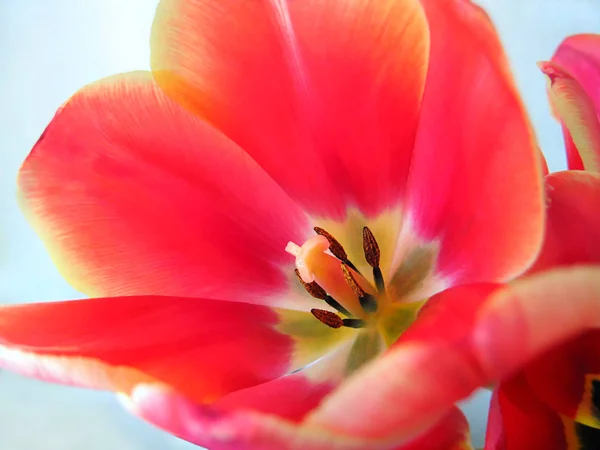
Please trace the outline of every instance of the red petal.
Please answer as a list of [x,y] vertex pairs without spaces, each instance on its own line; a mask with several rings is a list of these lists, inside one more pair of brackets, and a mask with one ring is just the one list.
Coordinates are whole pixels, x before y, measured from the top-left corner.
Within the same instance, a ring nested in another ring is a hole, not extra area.
[[559,415],[554,412],[536,397],[523,377],[519,376],[502,383],[496,390],[492,399],[486,439],[485,450],[529,450],[533,449],[556,450],[586,450],[575,447],[568,447],[564,428],[564,424]]
[[[599,111],[582,86],[575,78],[559,65],[548,62],[539,63],[540,68],[549,80],[549,95],[552,106],[562,123],[567,151],[567,155],[570,169],[579,169],[583,168],[594,171],[600,171],[600,126]],[[597,78],[600,83],[600,63]]]
[[594,330],[553,349],[548,353],[525,368],[527,379],[533,390],[551,408],[565,416],[592,427],[600,428],[600,331]]
[[456,282],[501,280],[510,278],[525,269],[538,251],[543,232],[543,212],[541,168],[537,144],[512,78],[498,38],[488,18],[482,10],[470,2],[459,0],[422,0],[432,32],[430,64],[409,183],[409,211],[422,238],[441,241],[441,251],[438,262],[441,271]]
[[229,393],[272,380],[321,357],[328,351],[328,346],[310,347],[316,333],[327,343],[344,334],[319,324],[309,313],[293,312],[297,324],[300,313],[316,327],[320,327],[333,336],[322,335],[321,329],[310,332],[302,326],[296,334],[286,335],[285,322],[288,312],[250,304],[191,298],[152,296],[101,298],[75,301],[0,307],[0,365],[23,374],[57,382],[128,393],[138,384],[157,382],[168,385],[197,402],[211,402]]
[[571,135],[565,125],[563,123],[562,128],[565,146],[567,161],[567,165],[570,170],[584,170],[583,162]]
[[195,1],[163,0],[159,6],[152,39],[152,65],[159,83],[171,96],[215,125],[247,151],[290,195],[314,215],[342,218],[349,206],[357,206],[369,216],[398,202],[404,190],[412,151],[427,63],[428,47],[427,25],[418,0],[397,0],[390,2],[347,0],[268,1],[206,0]]
[[435,425],[421,436],[408,444],[402,445],[397,450],[472,450],[470,440],[469,425],[461,410],[455,407],[442,419]]
[[218,132],[168,99],[154,83],[150,74],[142,72],[116,76],[88,86],[71,98],[58,112],[23,165],[19,180],[26,212],[42,236],[63,273],[76,288],[91,296],[160,294],[228,298],[266,302],[275,297],[281,301],[293,269],[293,261],[284,250],[288,240],[302,241],[310,230],[302,213],[264,171],[237,147]]
[[540,255],[531,271],[537,271],[559,265],[567,265],[585,263],[600,263],[600,196],[600,175],[588,172],[578,171],[564,171],[549,175],[546,180],[548,194],[547,225],[545,240]]
[[215,411],[232,411],[237,409],[250,410],[279,416],[292,421],[298,422],[320,404],[321,400],[340,384],[348,374],[347,363],[353,347],[352,342],[347,342],[329,353],[328,355],[297,372],[265,383],[232,393],[224,397],[214,404]]

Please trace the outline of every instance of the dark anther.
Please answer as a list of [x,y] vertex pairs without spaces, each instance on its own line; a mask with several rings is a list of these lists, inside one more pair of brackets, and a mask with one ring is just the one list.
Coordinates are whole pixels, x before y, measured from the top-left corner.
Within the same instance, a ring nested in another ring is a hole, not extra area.
[[347,319],[343,319],[343,326],[351,328],[361,328],[365,327],[365,321],[361,319],[351,318],[345,318]]
[[325,300],[327,296],[326,292],[319,284],[315,282],[307,283],[301,277],[298,269],[295,269],[294,273],[302,285],[309,294],[313,297],[321,300]]
[[385,289],[385,285],[380,267],[379,268],[380,260],[380,250],[377,242],[372,232],[368,227],[363,227],[363,249],[367,263],[373,268],[373,276],[377,290],[382,293]]
[[349,286],[350,286],[359,299],[360,304],[364,311],[369,313],[377,311],[377,303],[376,299],[372,294],[365,292],[355,279],[347,265],[342,263],[341,267],[343,272],[344,277]]
[[363,247],[366,260],[368,264],[372,267],[378,267],[380,263],[380,250],[376,240],[370,229],[367,227],[363,227]]
[[342,245],[328,232],[322,228],[318,227],[313,227],[315,233],[324,237],[327,239],[330,245],[329,249],[334,256],[357,272],[359,273],[358,269],[354,265],[348,258],[346,253]]
[[330,311],[317,309],[311,309],[311,313],[312,313],[314,317],[324,324],[332,328],[336,329],[342,327],[344,324],[343,320],[339,316],[334,313]]
[[329,249],[334,256],[342,261],[347,260],[347,255],[344,249],[340,243],[329,233],[325,230],[319,227],[314,227],[315,233],[324,237],[329,241],[330,247]]
[[351,316],[347,309],[346,309],[338,302],[334,298],[327,294],[325,290],[316,282],[306,283],[301,277],[298,269],[295,269],[294,273],[302,285],[309,294],[313,297],[324,301],[330,306],[338,311],[342,314],[346,316]]

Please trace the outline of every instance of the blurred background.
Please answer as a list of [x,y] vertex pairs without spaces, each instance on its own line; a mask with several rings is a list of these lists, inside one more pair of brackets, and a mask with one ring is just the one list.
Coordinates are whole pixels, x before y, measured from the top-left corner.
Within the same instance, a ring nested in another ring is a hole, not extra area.
[[[61,103],[83,85],[114,73],[149,68],[149,33],[157,0],[0,0],[0,304],[77,298],[78,294],[61,279],[39,241],[20,214],[15,199],[15,176],[21,163]],[[0,450],[180,450],[198,448],[163,433],[124,412],[112,395],[45,384],[0,371]],[[564,168],[563,144],[559,128],[550,115],[545,96],[545,81],[534,62],[550,58],[559,42],[569,34],[588,32],[600,33],[600,0],[481,0],[493,18],[508,52],[518,84],[538,134],[540,144],[553,171]],[[487,411],[488,394],[480,393],[463,405],[471,422],[475,445],[482,445]]]

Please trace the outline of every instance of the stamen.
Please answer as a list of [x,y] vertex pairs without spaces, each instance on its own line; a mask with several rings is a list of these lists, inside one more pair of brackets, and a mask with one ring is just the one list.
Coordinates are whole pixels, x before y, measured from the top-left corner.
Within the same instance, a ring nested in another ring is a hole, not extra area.
[[367,262],[371,267],[375,267],[379,266],[380,260],[380,250],[377,242],[374,236],[369,228],[365,226],[363,229],[363,246],[365,257]]
[[324,289],[319,285],[315,282],[307,283],[303,280],[298,269],[295,269],[294,272],[300,282],[307,292],[313,297],[322,300],[326,299],[327,295]]
[[372,294],[365,292],[355,279],[353,275],[346,264],[342,263],[341,267],[345,279],[348,284],[352,289],[359,299],[361,306],[365,312],[373,312],[377,311],[377,302],[375,298]]
[[322,228],[318,227],[313,227],[315,233],[324,237],[327,239],[330,245],[329,249],[334,256],[357,272],[359,273],[358,269],[354,265],[348,258],[346,252],[341,244],[328,232]]
[[336,329],[342,327],[344,324],[343,320],[337,315],[331,311],[316,309],[311,309],[311,312],[315,318],[324,324],[332,328]]
[[347,319],[343,319],[343,326],[351,328],[364,328],[366,324],[364,320],[360,319],[352,318],[345,318]]
[[378,291],[382,293],[385,289],[385,284],[379,264],[380,264],[380,250],[377,242],[372,232],[368,227],[363,227],[363,249],[367,263],[373,268],[373,277]]
[[348,317],[352,315],[346,309],[338,302],[334,298],[327,294],[325,290],[316,282],[306,283],[302,278],[298,269],[296,268],[294,272],[300,282],[307,292],[313,297],[324,301],[339,312]]
[[347,255],[341,244],[329,233],[325,230],[319,227],[314,227],[314,231],[319,235],[323,236],[329,241],[330,247],[329,249],[334,256],[343,261],[347,260]]

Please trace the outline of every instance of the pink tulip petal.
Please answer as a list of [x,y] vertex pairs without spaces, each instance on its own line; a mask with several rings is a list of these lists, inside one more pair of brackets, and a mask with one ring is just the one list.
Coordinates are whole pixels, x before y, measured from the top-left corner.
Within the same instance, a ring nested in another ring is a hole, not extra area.
[[[552,58],[552,62],[566,70],[579,84],[585,92],[587,98],[584,103],[591,102],[596,114],[600,117],[600,34],[581,34],[568,37],[563,41]],[[569,169],[583,169],[584,165],[579,152],[568,129],[563,122],[563,130],[567,152],[568,164]],[[588,146],[585,154],[589,167],[589,163],[599,158],[598,154],[594,155],[588,151],[592,148]],[[560,121],[561,117],[555,109],[555,114]],[[589,121],[593,120],[592,116],[588,116]]]
[[561,417],[541,401],[532,391],[526,380],[520,375],[502,383],[495,391],[492,400],[486,438],[485,450],[530,450],[534,449],[555,450],[592,450],[596,447],[587,447],[569,446],[565,432],[565,424]]
[[530,271],[535,272],[558,266],[589,263],[600,263],[600,202],[600,175],[595,173],[570,170],[551,174],[546,179],[548,201],[547,214],[547,228],[543,246],[536,262]]
[[481,365],[491,378],[500,379],[514,372],[545,352],[574,338],[586,331],[600,327],[600,265],[594,266],[578,266],[556,270],[548,270],[514,283],[507,289],[492,297],[479,312],[478,322],[473,334],[476,353]]
[[469,425],[463,413],[457,407],[453,407],[450,412],[421,436],[407,444],[402,445],[396,449],[398,450],[472,450],[469,431]]
[[201,0],[193,2],[178,0],[162,0],[159,6],[152,36],[152,66],[159,84],[173,98],[213,124],[243,148],[299,203],[313,215],[341,219],[351,205],[372,216],[399,202],[405,189],[427,66],[429,40],[426,21],[418,0],[396,0],[389,2],[354,0],[257,0],[253,1],[221,0]]
[[314,450],[357,449],[365,449],[365,443],[321,432],[301,429],[294,423],[271,415],[244,410],[224,411],[216,411],[209,406],[194,403],[185,397],[166,389],[150,385],[140,385],[134,391],[131,397],[123,400],[130,411],[156,426],[189,442],[216,450],[252,450],[256,449],[275,450],[286,450],[296,448],[304,448]]
[[285,302],[289,281],[293,276],[293,261],[284,249],[289,240],[303,241],[310,229],[303,214],[262,169],[234,144],[212,128],[174,103],[154,84],[151,74],[140,72],[111,77],[84,88],[62,106],[24,163],[18,178],[25,211],[45,242],[64,276],[79,290],[91,296],[136,295],[152,294],[234,298],[250,302]]
[[[320,358],[348,338],[344,331],[327,327],[315,320],[309,312],[290,311],[243,303],[182,297],[139,296],[132,297],[96,298],[87,300],[6,306],[0,308],[0,366],[30,376],[61,383],[128,393],[139,383],[161,383],[172,387],[196,402],[212,402],[234,391],[240,397],[239,391],[277,378]],[[304,315],[304,324],[300,326],[300,315]],[[315,335],[321,339],[315,346]],[[291,314],[295,321],[289,322]]]
[[422,0],[431,29],[431,49],[430,64],[409,182],[409,212],[419,235],[426,240],[439,240],[441,247],[438,262],[438,270],[456,282],[487,281],[509,279],[523,271],[536,255],[543,235],[543,188],[538,147],[496,33],[485,13],[471,2],[460,0]]
[[[288,449],[307,448],[312,450],[384,448],[405,450],[470,450],[468,424],[458,408],[454,408],[430,429],[421,436],[409,442],[398,445],[383,441],[379,442],[328,433],[302,424],[296,425],[276,417],[244,409],[223,409],[194,404],[187,399],[172,392],[150,385],[141,385],[136,388],[131,397],[125,399],[125,405],[135,414],[157,426],[190,442],[216,450],[253,449],[259,448],[284,450]],[[291,389],[281,393],[280,399],[283,402],[295,393]]]
[[595,110],[600,114],[600,34],[582,34],[570,36],[563,41],[552,58],[553,62],[565,69],[579,82],[595,106]]
[[[549,62],[543,62],[538,65],[548,78],[549,84],[548,90],[551,104],[562,123],[569,165],[570,169],[583,169],[600,172],[600,119],[598,107],[588,95],[582,85],[567,71],[559,65]],[[600,83],[600,59],[597,78]]]

